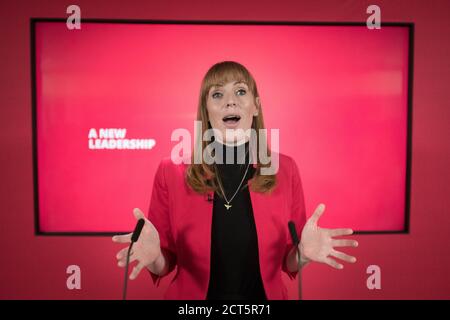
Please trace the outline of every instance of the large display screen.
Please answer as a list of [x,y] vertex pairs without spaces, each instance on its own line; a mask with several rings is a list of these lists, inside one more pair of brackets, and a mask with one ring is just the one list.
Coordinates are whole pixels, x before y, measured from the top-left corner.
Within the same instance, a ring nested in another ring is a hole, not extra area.
[[226,60],[237,61],[249,69],[257,82],[266,127],[270,138],[272,129],[279,129],[279,152],[289,155],[297,162],[303,185],[308,217],[320,202],[328,206],[320,222],[325,227],[350,227],[359,232],[408,232],[410,128],[410,73],[411,31],[408,25],[385,25],[379,30],[370,30],[363,24],[309,24],[197,22],[131,21],[82,21],[81,30],[69,30],[63,20],[33,22],[33,114],[35,165],[36,227],[37,234],[105,234],[128,231],[134,227],[133,207],[148,210],[155,171],[162,158],[169,156],[178,142],[171,139],[174,130],[183,128],[191,132],[193,147],[195,121],[202,77],[213,64]]

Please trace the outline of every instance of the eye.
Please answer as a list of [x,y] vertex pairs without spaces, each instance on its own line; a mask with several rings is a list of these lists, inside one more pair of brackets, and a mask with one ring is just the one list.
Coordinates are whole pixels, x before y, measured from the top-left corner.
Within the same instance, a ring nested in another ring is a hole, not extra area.
[[215,98],[220,97],[223,95],[219,92],[216,92],[212,94],[212,98]]
[[[237,91],[238,95],[245,95],[246,94],[246,90],[244,89],[240,89]],[[241,93],[243,94],[240,94]]]

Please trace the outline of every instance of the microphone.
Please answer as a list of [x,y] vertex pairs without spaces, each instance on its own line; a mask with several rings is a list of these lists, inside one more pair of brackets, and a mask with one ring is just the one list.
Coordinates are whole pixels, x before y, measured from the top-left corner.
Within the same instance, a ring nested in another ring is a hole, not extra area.
[[131,241],[130,245],[128,249],[126,262],[125,271],[124,281],[123,294],[123,300],[126,300],[127,287],[128,277],[128,271],[130,255],[133,244],[138,240],[143,227],[145,223],[145,220],[141,218],[141,219],[138,220],[134,230],[131,237]]
[[208,192],[207,197],[207,202],[213,202],[213,197],[210,192],[209,194]]
[[296,250],[298,257],[298,292],[299,300],[303,299],[302,298],[301,274],[301,266],[300,251],[298,247],[300,241],[299,240],[296,229],[295,224],[293,221],[289,221],[288,224],[288,229],[289,229],[292,241],[296,248]]
[[295,246],[298,246],[299,242],[298,236],[296,230],[295,225],[293,221],[289,221],[288,224],[288,226],[292,240]]
[[137,241],[139,237],[143,227],[145,223],[145,220],[142,218],[138,220],[134,230],[131,238],[131,242],[132,244]]

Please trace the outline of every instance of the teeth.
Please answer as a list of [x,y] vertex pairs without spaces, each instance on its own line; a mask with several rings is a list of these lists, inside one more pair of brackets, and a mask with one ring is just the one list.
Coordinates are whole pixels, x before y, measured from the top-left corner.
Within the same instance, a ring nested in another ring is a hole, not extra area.
[[229,115],[223,118],[224,121],[228,119],[236,118],[238,121],[240,118],[240,116],[238,115]]

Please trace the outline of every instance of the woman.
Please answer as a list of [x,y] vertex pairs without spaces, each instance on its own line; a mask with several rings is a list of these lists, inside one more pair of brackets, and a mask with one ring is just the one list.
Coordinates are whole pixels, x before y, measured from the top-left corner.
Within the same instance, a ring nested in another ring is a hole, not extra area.
[[[176,164],[170,159],[165,159],[161,162],[155,175],[150,207],[141,236],[133,248],[130,261],[138,261],[129,278],[134,280],[143,268],[147,268],[156,285],[177,266],[177,272],[164,297],[168,299],[287,299],[287,291],[282,281],[282,270],[292,279],[296,277],[299,268],[311,261],[327,264],[340,270],[344,267],[333,258],[353,263],[357,259],[335,249],[337,247],[356,247],[358,242],[350,239],[333,239],[335,237],[353,234],[351,229],[322,229],[317,223],[325,208],[321,203],[307,222],[306,218],[302,186],[297,166],[294,160],[287,155],[271,153],[260,130],[264,128],[260,99],[254,79],[245,67],[236,62],[226,61],[214,65],[208,71],[202,81],[197,120],[202,122],[202,135],[197,137],[196,145],[203,147],[194,149],[191,164]],[[292,220],[302,235],[298,248],[292,242],[287,225]],[[195,156],[202,158],[208,148],[212,151],[214,163],[194,163]],[[118,266],[125,266],[127,247],[117,253]],[[114,242],[130,243],[131,234],[112,237]],[[200,140],[208,129],[213,129],[213,142]],[[274,159],[278,160],[277,170],[271,174],[267,171]],[[136,219],[145,218],[140,209],[134,209]],[[231,155],[232,164],[221,160],[224,154]],[[261,161],[261,154],[267,154],[271,162]],[[254,128],[256,136],[244,134]],[[234,136],[228,135],[230,131],[241,133]]]

